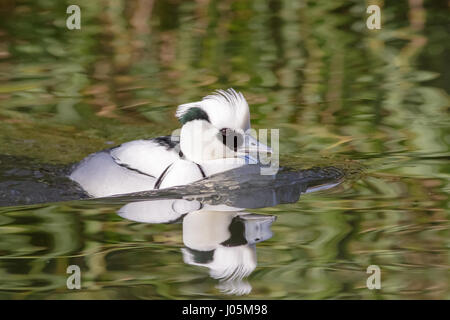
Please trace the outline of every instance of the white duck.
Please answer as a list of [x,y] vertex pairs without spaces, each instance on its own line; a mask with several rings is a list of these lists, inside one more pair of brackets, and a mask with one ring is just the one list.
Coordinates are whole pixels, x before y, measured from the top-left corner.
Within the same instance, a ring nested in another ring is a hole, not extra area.
[[102,197],[189,184],[214,174],[256,162],[255,158],[250,156],[250,153],[263,152],[270,153],[271,149],[254,138],[249,134],[250,124],[250,116],[249,107],[243,95],[233,89],[219,90],[197,102],[189,103],[178,106],[176,116],[183,125],[179,136],[166,136],[145,140],[137,140],[125,143],[117,147],[92,154],[77,164],[69,177],[76,182],[92,197]]

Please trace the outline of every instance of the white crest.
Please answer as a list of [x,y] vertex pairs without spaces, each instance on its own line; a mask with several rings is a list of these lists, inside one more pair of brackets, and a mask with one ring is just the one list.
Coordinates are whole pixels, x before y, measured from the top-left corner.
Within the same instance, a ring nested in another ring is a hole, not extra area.
[[211,124],[220,129],[223,128],[240,129],[245,131],[250,128],[250,113],[248,104],[242,93],[238,92],[231,88],[226,90],[218,90],[214,93],[205,97],[201,101],[189,103],[178,106],[176,113],[177,118],[181,118],[187,113],[190,108],[196,107],[205,111],[208,115]]

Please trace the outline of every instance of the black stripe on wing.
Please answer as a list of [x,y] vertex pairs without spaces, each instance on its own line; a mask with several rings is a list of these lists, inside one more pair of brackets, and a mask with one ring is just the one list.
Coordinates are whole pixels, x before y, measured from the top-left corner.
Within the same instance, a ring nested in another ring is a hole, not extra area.
[[[171,167],[172,167],[173,163],[172,163],[164,170],[157,180],[154,186],[154,189],[159,189],[162,182],[169,172]],[[203,169],[200,165],[196,163],[197,166],[203,178],[207,177],[206,176]]]
[[170,150],[176,148],[178,145],[179,147],[179,137],[175,136],[162,136],[160,137],[149,139],[155,141],[158,145],[166,147],[167,150]]
[[128,164],[120,163],[116,161],[117,159],[113,157],[112,157],[114,162],[118,165],[127,169],[127,170],[131,170],[139,174],[147,176],[152,178],[156,178],[156,177],[150,174],[145,173],[135,168],[129,166]]
[[[179,137],[175,136],[162,136],[157,138],[145,139],[147,140],[151,140],[160,146],[165,147],[167,151],[177,148],[179,145]],[[156,176],[146,173],[129,165],[125,163],[121,163],[120,160],[112,155],[110,152],[122,146],[122,144],[105,150],[103,152],[108,152],[116,164],[128,170],[131,170],[139,174],[147,176],[156,179]],[[180,158],[185,158],[180,150],[179,155]]]
[[154,189],[159,189],[161,184],[163,180],[167,174],[169,169],[173,164],[173,163],[169,165],[162,173],[157,180],[154,186]]
[[203,168],[201,167],[202,166],[196,163],[197,166],[200,171],[200,173],[201,173],[203,178],[207,177],[206,176],[206,174],[204,172]]

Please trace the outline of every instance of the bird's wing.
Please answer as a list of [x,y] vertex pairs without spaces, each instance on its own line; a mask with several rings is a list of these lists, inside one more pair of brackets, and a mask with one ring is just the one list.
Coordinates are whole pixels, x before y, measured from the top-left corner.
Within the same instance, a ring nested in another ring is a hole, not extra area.
[[172,163],[180,158],[179,151],[179,142],[169,136],[145,140],[137,140],[125,143],[109,151],[110,155],[118,165],[142,174],[149,175],[158,178],[165,169]]
[[76,182],[92,197],[103,197],[120,194],[149,190],[153,189],[154,184],[156,179],[154,177],[133,171],[118,165],[107,151],[103,151],[92,154],[76,165],[69,177]]

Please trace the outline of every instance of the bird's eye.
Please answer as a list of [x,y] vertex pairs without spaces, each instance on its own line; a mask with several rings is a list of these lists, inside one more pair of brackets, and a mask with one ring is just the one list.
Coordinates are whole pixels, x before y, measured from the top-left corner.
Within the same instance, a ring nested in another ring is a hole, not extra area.
[[220,132],[222,136],[222,142],[225,146],[227,141],[227,136],[230,130],[226,128],[222,128],[220,131]]
[[231,129],[227,128],[222,128],[220,131],[222,143],[227,146],[231,149],[237,152],[237,148],[242,145],[243,141],[243,138],[241,134]]
[[222,136],[226,136],[230,134],[231,130],[227,128],[222,128],[220,131],[222,135]]

